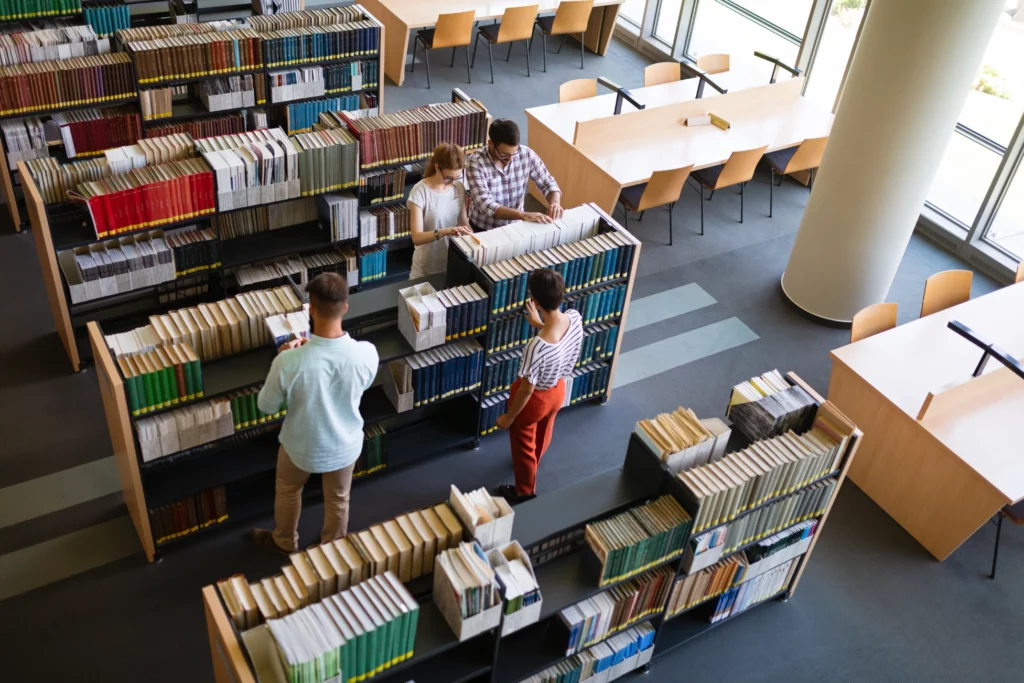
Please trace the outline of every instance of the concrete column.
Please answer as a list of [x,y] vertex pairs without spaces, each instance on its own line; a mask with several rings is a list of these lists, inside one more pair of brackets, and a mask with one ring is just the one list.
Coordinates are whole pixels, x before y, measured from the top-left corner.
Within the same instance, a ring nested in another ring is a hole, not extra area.
[[782,283],[783,291],[797,306],[820,318],[848,323],[861,308],[884,301],[910,239],[947,144],[1006,0],[872,0],[820,169],[815,174],[814,185]]

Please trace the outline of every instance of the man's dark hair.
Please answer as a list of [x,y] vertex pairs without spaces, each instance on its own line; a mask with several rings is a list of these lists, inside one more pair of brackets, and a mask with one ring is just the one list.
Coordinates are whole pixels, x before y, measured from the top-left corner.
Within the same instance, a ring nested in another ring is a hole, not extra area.
[[492,123],[489,129],[489,137],[495,146],[503,144],[517,147],[520,143],[520,133],[518,125],[514,121],[507,119],[495,119]]
[[306,290],[309,295],[310,305],[320,313],[331,318],[340,318],[343,314],[349,295],[349,291],[346,279],[336,273],[321,273],[307,284]]
[[533,272],[529,278],[528,285],[531,296],[535,299],[538,306],[547,311],[553,311],[558,310],[564,297],[564,280],[558,272],[547,268],[543,268]]

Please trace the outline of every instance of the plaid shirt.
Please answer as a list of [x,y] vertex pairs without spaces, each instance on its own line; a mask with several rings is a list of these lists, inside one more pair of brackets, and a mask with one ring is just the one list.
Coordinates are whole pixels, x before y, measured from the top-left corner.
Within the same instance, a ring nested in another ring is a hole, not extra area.
[[538,155],[526,145],[522,145],[503,170],[499,168],[486,148],[468,157],[466,169],[470,192],[469,221],[477,229],[488,230],[514,221],[494,218],[495,211],[501,206],[523,211],[528,180],[532,179],[545,196],[561,190]]

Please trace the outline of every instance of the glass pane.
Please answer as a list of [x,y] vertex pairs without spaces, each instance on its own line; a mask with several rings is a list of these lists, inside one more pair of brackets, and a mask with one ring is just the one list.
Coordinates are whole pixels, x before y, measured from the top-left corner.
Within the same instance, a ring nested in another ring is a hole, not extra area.
[[1014,130],[1024,111],[1024,22],[1019,17],[1016,22],[1011,15],[1016,9],[1016,2],[1008,4],[1007,11],[1002,14],[987,49],[977,76],[959,119],[960,123],[1004,146],[1008,146]]
[[1000,205],[994,221],[984,237],[1014,254],[1018,260],[1024,260],[1024,172],[1019,167]]
[[981,204],[991,184],[1002,156],[958,133],[954,133],[946,149],[939,168],[926,200],[967,226],[973,224]]
[[[799,46],[764,28],[725,6],[713,0],[700,0],[690,45],[690,56],[694,58],[711,53],[728,53],[746,60],[753,59],[753,51],[760,51],[778,58],[788,64],[795,64]],[[766,65],[769,75],[772,67]]]
[[624,18],[630,22],[638,26],[641,24],[646,3],[646,0],[625,0],[620,8],[619,17]]
[[654,32],[655,37],[670,45],[674,43],[680,13],[682,4],[682,0],[661,0]]
[[834,0],[829,15],[826,20],[824,32],[816,53],[804,95],[826,109],[831,110],[836,100],[845,70],[854,46],[858,29],[864,17],[866,0]]
[[769,22],[781,28],[802,39],[812,4],[812,0],[734,0],[734,2]]

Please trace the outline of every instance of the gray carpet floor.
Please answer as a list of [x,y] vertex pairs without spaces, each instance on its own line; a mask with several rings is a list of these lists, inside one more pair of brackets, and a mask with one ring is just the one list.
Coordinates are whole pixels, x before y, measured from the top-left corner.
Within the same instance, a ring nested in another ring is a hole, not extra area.
[[[1015,580],[1024,564],[1024,534],[1012,526],[1005,528],[999,580],[986,579],[995,527],[983,529],[942,564],[936,562],[852,484],[845,485],[797,593],[789,601],[760,607],[656,661],[648,680],[837,681],[1020,682],[1024,659],[1014,623],[1024,603],[1024,589]],[[748,186],[746,223],[738,224],[738,198],[723,193],[707,205],[707,236],[697,236],[698,200],[694,192],[676,206],[676,244],[668,248],[666,212],[652,211],[631,227],[644,243],[634,300],[697,283],[715,302],[626,333],[623,350],[626,354],[736,317],[756,335],[755,339],[619,387],[607,406],[589,405],[560,415],[553,445],[540,466],[540,495],[557,495],[558,488],[620,464],[634,421],[684,404],[703,416],[721,415],[732,384],[770,369],[793,370],[826,394],[830,369],[828,351],[845,343],[849,332],[810,323],[784,301],[778,286],[807,197],[807,189],[788,182],[776,194],[775,218],[767,219],[767,179],[760,176]],[[0,602],[10,681],[204,682],[213,680],[199,588],[238,571],[253,579],[276,572],[281,562],[248,546],[240,528],[210,534],[166,551],[162,562],[150,566],[139,553]],[[51,322],[30,235],[0,235],[0,287],[10,295],[0,305],[7,330],[0,340],[0,503],[4,488],[109,457],[111,451],[93,372],[70,374]],[[479,452],[457,451],[357,485],[353,493],[352,529],[446,497],[451,482],[466,490],[512,480],[506,436],[486,438]],[[433,90],[425,90],[419,67],[403,88],[387,87],[386,110],[445,100],[451,87],[459,86],[487,104],[493,114],[523,121],[522,109],[557,100],[557,84],[582,75],[569,48],[526,81],[523,61],[495,60],[496,85],[486,82],[486,62],[475,67],[473,85],[466,85],[464,68],[447,68],[448,54],[433,57]],[[117,493],[13,524],[0,517],[0,585],[24,571],[46,572],[69,559],[44,552],[49,539],[125,519]],[[915,318],[926,276],[963,263],[917,236],[911,242],[888,298],[900,304],[902,322]],[[604,59],[587,54],[586,76],[605,75],[625,85],[639,86],[645,59],[617,41]],[[309,505],[300,527],[305,544],[317,538],[322,506]],[[3,559],[41,548],[35,568],[5,563]],[[997,284],[977,275],[974,296],[993,290]],[[272,523],[268,512],[257,524]],[[97,551],[85,544],[78,553]]]

